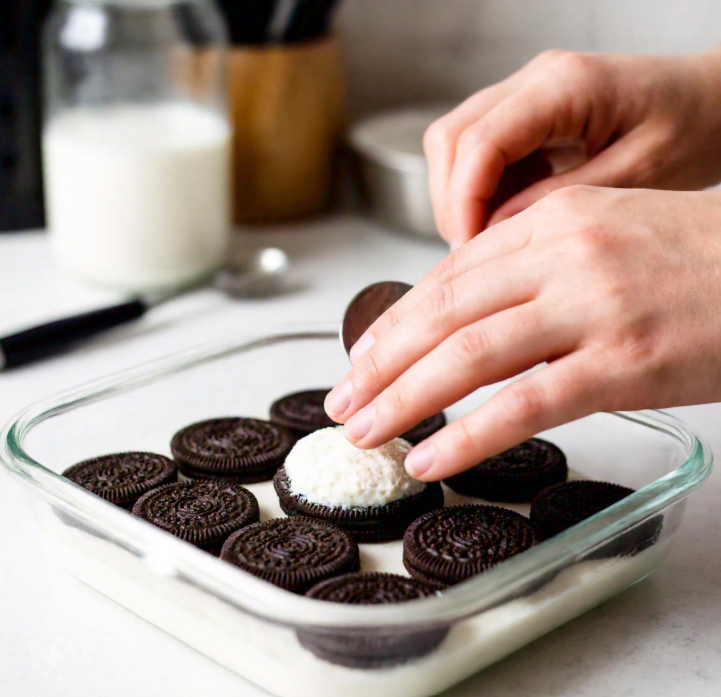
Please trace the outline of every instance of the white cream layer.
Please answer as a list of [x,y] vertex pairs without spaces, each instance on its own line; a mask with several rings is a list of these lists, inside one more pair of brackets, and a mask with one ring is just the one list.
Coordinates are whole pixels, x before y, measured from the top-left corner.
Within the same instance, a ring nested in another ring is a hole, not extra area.
[[299,440],[289,454],[284,464],[293,494],[305,497],[308,501],[331,507],[342,507],[382,505],[420,492],[426,484],[409,476],[404,469],[404,461],[413,446],[399,437],[376,449],[364,450],[354,447],[344,436],[342,427],[329,427],[315,432]]

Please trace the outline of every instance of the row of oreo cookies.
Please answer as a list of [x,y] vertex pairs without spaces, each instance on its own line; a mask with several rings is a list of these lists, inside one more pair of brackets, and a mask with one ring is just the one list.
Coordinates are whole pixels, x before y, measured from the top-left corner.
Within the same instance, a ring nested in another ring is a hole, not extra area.
[[[174,482],[176,471],[173,462],[163,456],[136,452],[110,455],[79,463],[65,472],[68,477],[123,507],[156,526],[264,580],[289,591],[325,601],[367,605],[404,602],[432,594],[432,589],[418,581],[395,574],[361,572],[358,542],[347,532],[325,522],[306,517],[278,518],[259,523],[259,508],[256,496],[241,484],[217,479],[211,480]],[[375,668],[396,665],[426,654],[440,644],[449,630],[443,628],[425,631],[388,634],[315,631],[308,628],[297,632],[300,644],[323,660],[353,668]],[[138,470],[145,471],[144,485],[159,485],[143,494],[130,507],[130,499],[139,492]]]
[[[167,531],[263,579],[292,592],[309,594],[320,599],[366,604],[407,601],[459,583],[523,551],[632,493],[630,489],[597,482],[567,482],[566,458],[556,446],[535,438],[446,481],[446,485],[467,496],[505,502],[532,501],[530,519],[497,506],[471,505],[444,508],[440,484],[429,484],[419,493],[380,506],[336,509],[309,503],[291,492],[282,464],[292,445],[303,435],[328,425],[322,406],[326,389],[302,395],[291,395],[273,404],[270,422],[254,419],[214,419],[184,428],[173,437],[171,449],[176,462],[151,453],[123,453],[80,463],[66,472],[67,477]],[[423,633],[383,643],[372,637],[346,646],[320,632],[300,631],[300,642],[323,658],[347,665],[373,666],[426,652],[443,639],[442,635]],[[375,542],[403,538],[403,563],[411,577],[359,572],[358,542]],[[291,518],[258,522],[258,504],[253,494],[242,485],[272,478],[283,509]],[[611,553],[631,553],[651,544],[659,530],[648,529],[642,538],[628,539]],[[423,439],[446,422],[442,414],[422,427]],[[334,593],[318,591],[325,583]]]
[[[255,495],[242,484],[224,480],[174,481],[176,471],[172,461],[160,455],[140,452],[130,452],[104,456],[85,461],[66,470],[65,476],[152,524],[259,577],[291,592],[306,593],[317,583],[338,575],[360,571],[358,543],[351,534],[327,522],[307,517],[277,518],[259,523],[259,506]],[[141,478],[143,485],[153,487],[132,500],[141,486]],[[126,483],[119,487],[120,472],[125,476]],[[137,475],[142,471],[146,476],[142,478]]]
[[[253,574],[293,592],[305,592],[316,582],[340,573],[356,571],[358,567],[357,534],[333,524],[329,516],[297,516],[259,524],[259,506],[254,494],[240,484],[210,480],[193,482],[163,483],[173,470],[171,461],[146,453],[125,453],[82,463],[67,473],[77,480],[93,468],[100,473],[104,462],[111,461],[116,468],[121,461],[131,468],[149,466],[153,472],[149,481],[162,484],[142,495],[132,507],[133,513],[160,528]],[[411,576],[431,589],[439,590],[468,579],[560,532],[629,495],[633,490],[602,482],[576,481],[555,485],[543,490],[534,498],[529,519],[501,507],[485,505],[465,505],[442,508],[439,504],[418,516],[403,530],[403,563]],[[605,556],[634,553],[652,544],[659,532],[658,523],[652,521],[606,550]],[[333,531],[329,539],[335,543],[316,548],[326,529]],[[320,562],[316,552],[333,560],[327,568]],[[288,564],[280,568],[274,554]],[[398,512],[391,506],[385,506],[386,513]],[[266,544],[268,553],[260,554]]]
[[[270,420],[235,417],[212,419],[190,425],[177,432],[171,440],[171,451],[182,479],[204,479],[221,477],[245,484],[271,480],[296,442],[301,438],[320,429],[336,425],[325,412],[323,404],[329,389],[316,389],[290,394],[275,401],[270,408]],[[417,444],[445,426],[446,420],[442,412],[426,419],[401,436],[411,444]]]
[[[305,516],[326,521],[347,530],[358,542],[379,542],[403,538],[408,528],[417,518],[443,507],[443,491],[438,483],[426,484],[420,492],[379,506],[330,507],[310,502],[293,492],[282,464],[296,439],[327,425],[329,421],[322,407],[327,390],[314,390],[285,396],[271,405],[271,418],[282,423],[246,418],[211,419],[183,428],[172,438],[171,447],[175,463],[160,455],[148,453],[124,453],[96,458],[69,468],[65,476],[114,503],[130,509],[142,494],[176,480],[175,464],[181,480],[215,482],[230,484],[251,483],[272,478],[283,510],[289,516]],[[467,496],[502,502],[529,502],[550,486],[557,485],[552,498],[541,499],[532,506],[531,519],[537,526],[536,536],[545,539],[614,503],[633,491],[606,483],[565,483],[568,471],[565,455],[559,448],[544,440],[533,438],[444,481],[447,486]],[[159,526],[200,547],[217,553],[223,541],[233,530],[225,523],[203,528],[197,519],[190,524],[186,507],[181,523],[155,521]],[[167,487],[146,498],[138,510],[171,505],[170,496],[186,497],[183,487]],[[413,429],[417,437],[425,437],[445,424],[445,417],[440,413]],[[216,503],[209,507],[196,509],[209,521],[217,516]],[[230,488],[224,488],[226,497],[234,498]]]
[[[306,390],[287,395],[275,401],[270,407],[270,420],[287,428],[298,439],[318,430],[337,425],[325,412],[324,403],[330,388],[322,389]],[[401,437],[415,446],[446,425],[446,418],[444,413],[440,412],[425,419],[405,433]]]

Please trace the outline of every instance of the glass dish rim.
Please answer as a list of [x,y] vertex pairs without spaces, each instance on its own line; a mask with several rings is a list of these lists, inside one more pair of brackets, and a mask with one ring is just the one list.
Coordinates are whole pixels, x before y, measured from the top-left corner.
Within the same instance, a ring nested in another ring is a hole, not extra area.
[[337,324],[322,322],[270,324],[231,340],[216,342],[157,358],[63,391],[29,405],[7,423],[2,432],[0,461],[10,474],[35,488],[43,498],[114,532],[113,541],[145,559],[156,573],[173,576],[257,617],[286,626],[318,627],[409,628],[452,623],[496,607],[511,598],[521,589],[566,566],[593,549],[689,495],[705,481],[713,466],[713,452],[705,440],[683,421],[661,411],[612,412],[608,414],[664,433],[684,446],[685,461],[669,473],[607,509],[513,559],[438,595],[404,604],[363,607],[328,603],[291,594],[217,559],[130,515],[62,477],[32,458],[23,448],[24,437],[36,426],[50,418],[91,403],[107,399],[201,365],[270,345],[295,341],[338,340]]

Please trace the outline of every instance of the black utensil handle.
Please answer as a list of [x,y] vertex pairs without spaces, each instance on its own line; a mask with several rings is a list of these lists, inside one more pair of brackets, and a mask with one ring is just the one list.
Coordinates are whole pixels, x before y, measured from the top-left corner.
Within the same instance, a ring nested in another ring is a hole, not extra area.
[[55,353],[72,343],[141,317],[149,307],[142,299],[135,299],[121,304],[96,310],[47,323],[0,339],[0,370],[38,359]]

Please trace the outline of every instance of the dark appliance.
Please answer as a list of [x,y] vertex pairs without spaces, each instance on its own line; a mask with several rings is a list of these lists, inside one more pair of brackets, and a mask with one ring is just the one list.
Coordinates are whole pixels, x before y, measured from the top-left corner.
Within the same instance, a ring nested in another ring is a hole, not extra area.
[[44,227],[44,222],[40,144],[41,117],[40,76],[40,33],[43,20],[52,0],[0,0],[0,230]]

